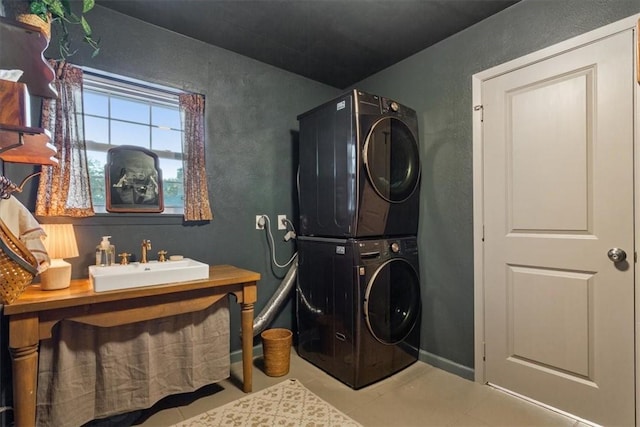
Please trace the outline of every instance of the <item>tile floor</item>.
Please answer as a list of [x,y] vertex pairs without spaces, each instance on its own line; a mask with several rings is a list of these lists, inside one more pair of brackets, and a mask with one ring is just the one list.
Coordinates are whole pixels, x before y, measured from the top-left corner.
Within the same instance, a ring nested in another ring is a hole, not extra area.
[[[389,378],[359,390],[355,391],[302,359],[292,350],[290,372],[286,377],[273,378],[266,376],[261,369],[261,357],[254,359],[253,390],[257,391],[278,383],[287,378],[297,378],[307,388],[365,426],[392,426],[396,427],[425,426],[554,426],[587,427],[580,422],[491,388],[464,379],[422,362],[418,362]],[[152,409],[143,412],[133,424],[144,427],[163,427],[182,421],[244,396],[240,386],[241,363],[234,363],[231,368],[232,374],[230,378],[215,385],[208,386],[194,393],[172,396],[162,401]]]

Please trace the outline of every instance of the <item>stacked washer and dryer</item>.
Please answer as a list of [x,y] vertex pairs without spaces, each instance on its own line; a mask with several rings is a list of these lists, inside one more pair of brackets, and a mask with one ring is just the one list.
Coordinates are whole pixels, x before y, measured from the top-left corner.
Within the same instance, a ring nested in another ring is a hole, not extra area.
[[298,244],[297,313],[299,355],[353,388],[358,389],[396,373],[417,360],[419,351],[421,307],[417,238],[420,172],[417,117],[415,111],[390,99],[354,90],[297,117],[300,123],[298,188],[300,221]]

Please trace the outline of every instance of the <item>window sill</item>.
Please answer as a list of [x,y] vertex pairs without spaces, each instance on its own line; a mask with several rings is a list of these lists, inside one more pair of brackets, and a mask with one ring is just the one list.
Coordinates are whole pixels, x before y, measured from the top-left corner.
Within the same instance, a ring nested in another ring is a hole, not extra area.
[[184,219],[183,214],[160,214],[138,213],[96,213],[95,216],[82,218],[58,217],[38,217],[38,221],[42,223],[70,223],[81,226],[106,225],[106,226],[133,225],[153,226],[160,225],[183,225]]

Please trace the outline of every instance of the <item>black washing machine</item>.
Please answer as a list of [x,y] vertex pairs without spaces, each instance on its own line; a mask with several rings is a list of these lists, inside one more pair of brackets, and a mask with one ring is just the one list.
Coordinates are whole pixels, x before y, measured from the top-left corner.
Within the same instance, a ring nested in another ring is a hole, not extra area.
[[390,99],[354,90],[297,117],[300,127],[298,193],[299,191],[300,235],[311,236],[351,238],[378,236],[416,235],[418,226],[420,170],[417,117],[415,111]]
[[298,237],[297,321],[298,325],[298,352],[300,356],[355,389],[360,388],[389,376],[418,360],[420,334],[421,306],[418,259],[418,245],[415,237],[376,239],[340,239],[305,237]]

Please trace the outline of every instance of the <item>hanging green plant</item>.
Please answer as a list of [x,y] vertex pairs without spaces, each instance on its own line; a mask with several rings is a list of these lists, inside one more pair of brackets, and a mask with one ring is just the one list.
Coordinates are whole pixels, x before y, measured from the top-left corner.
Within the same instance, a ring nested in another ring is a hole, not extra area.
[[68,0],[29,0],[30,3],[29,8],[31,13],[36,15],[46,22],[50,21],[53,26],[58,26],[60,30],[59,37],[59,50],[61,59],[63,60],[75,54],[78,49],[72,49],[69,28],[70,25],[80,25],[84,32],[83,41],[93,49],[92,58],[98,54],[100,49],[99,45],[100,41],[94,38],[91,28],[84,15],[95,7],[95,0],[82,0],[82,13],[78,15],[72,11],[70,1]]

